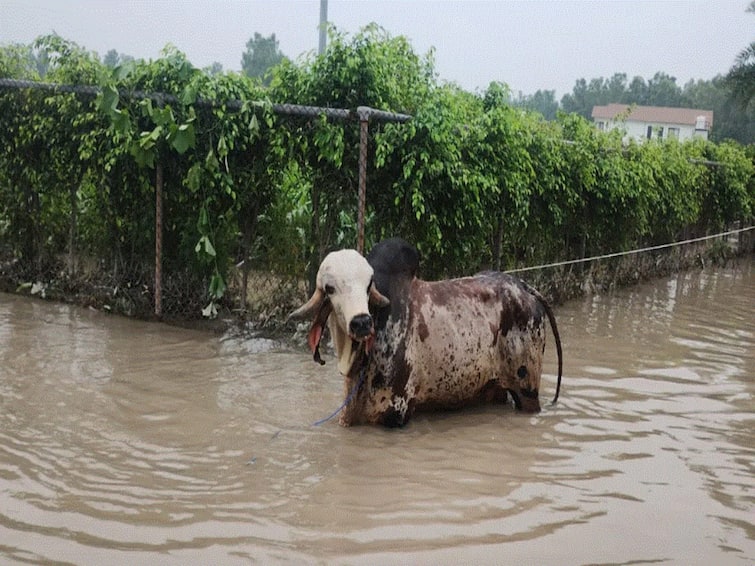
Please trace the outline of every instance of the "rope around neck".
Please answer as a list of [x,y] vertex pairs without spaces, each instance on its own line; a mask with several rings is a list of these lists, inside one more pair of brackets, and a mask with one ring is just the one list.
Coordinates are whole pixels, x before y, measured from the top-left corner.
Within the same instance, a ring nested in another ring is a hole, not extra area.
[[328,416],[313,423],[312,426],[319,426],[327,422],[332,419],[342,411],[352,400],[365,380],[367,366],[365,365],[361,370],[359,379],[357,382],[352,388],[349,394],[341,405],[333,413]]

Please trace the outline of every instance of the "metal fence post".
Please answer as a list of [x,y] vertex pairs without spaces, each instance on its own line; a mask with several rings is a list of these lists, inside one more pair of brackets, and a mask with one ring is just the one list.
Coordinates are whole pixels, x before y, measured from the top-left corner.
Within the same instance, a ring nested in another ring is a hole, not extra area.
[[[333,120],[354,121],[355,117],[360,120],[360,144],[357,224],[357,249],[364,253],[366,224],[366,194],[369,121],[401,123],[411,120],[410,115],[374,109],[367,106],[359,106],[356,111],[352,109],[273,103],[258,101],[255,105],[262,109],[267,109],[278,116],[307,117],[323,116]],[[163,293],[162,280],[163,242],[164,168],[158,161],[155,170],[155,254],[154,277],[154,316],[160,319],[163,315]],[[103,91],[99,86],[48,83],[0,77],[0,92],[4,89],[40,89],[54,94],[73,93],[93,98]],[[159,105],[167,103],[185,105],[176,95],[158,92],[149,92],[119,88],[117,92],[122,101],[151,100]],[[206,108],[223,108],[230,111],[242,110],[248,106],[249,101],[234,99],[219,99],[197,98],[191,105]],[[76,209],[70,221],[69,246],[70,261],[75,265],[75,246],[73,242],[76,231],[77,217],[80,212]],[[312,205],[313,235],[317,237],[315,219],[321,210],[314,192]],[[170,297],[175,301],[183,301],[186,297],[179,292]],[[41,248],[42,244],[36,244],[36,235],[32,232],[30,246]],[[143,257],[141,255],[131,261],[138,261],[141,270]],[[244,295],[241,302],[242,307],[248,298]],[[324,248],[329,242],[319,242]],[[120,250],[116,249],[116,255],[120,258]],[[29,252],[26,256],[32,257],[36,254]]]
[[357,251],[363,254],[365,241],[365,219],[366,197],[367,157],[368,131],[370,112],[371,108],[360,106],[357,110],[360,122],[360,142],[359,165],[359,181],[358,204],[357,229]]
[[156,165],[155,198],[155,263],[154,312],[157,318],[162,318],[162,239],[163,217],[163,170],[162,165],[159,161]]

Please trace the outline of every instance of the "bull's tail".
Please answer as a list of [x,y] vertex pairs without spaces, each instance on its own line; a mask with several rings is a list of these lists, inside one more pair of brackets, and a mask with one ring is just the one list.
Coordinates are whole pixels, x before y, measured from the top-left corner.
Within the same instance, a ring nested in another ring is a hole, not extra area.
[[563,363],[562,362],[562,347],[560,337],[557,326],[555,316],[551,307],[547,301],[536,289],[525,283],[527,289],[542,305],[547,315],[554,336],[558,359],[558,375],[556,392],[552,404],[556,403],[559,396],[561,384]]

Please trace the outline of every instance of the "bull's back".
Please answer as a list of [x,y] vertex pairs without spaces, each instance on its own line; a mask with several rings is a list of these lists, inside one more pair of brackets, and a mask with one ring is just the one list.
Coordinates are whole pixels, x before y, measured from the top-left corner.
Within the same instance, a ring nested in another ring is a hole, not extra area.
[[541,358],[534,353],[543,351],[545,337],[542,306],[516,279],[500,273],[487,273],[476,276],[437,282],[414,281],[412,288],[406,353],[411,365],[411,373],[406,392],[414,395],[419,408],[433,406],[457,407],[478,399],[488,389],[492,380],[497,380],[500,388],[505,389],[510,380],[516,379],[519,368],[525,365],[531,372],[541,372]]

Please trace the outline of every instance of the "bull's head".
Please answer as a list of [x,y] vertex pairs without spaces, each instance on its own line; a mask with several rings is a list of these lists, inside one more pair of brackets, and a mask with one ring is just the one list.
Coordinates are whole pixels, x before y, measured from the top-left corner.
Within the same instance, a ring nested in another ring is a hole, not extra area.
[[361,343],[368,352],[374,340],[375,332],[372,316],[369,311],[369,304],[381,307],[389,304],[389,300],[376,290],[373,280],[373,270],[365,258],[356,251],[347,249],[334,252],[327,255],[320,265],[316,279],[316,289],[308,302],[290,314],[289,319],[312,318],[312,324],[308,337],[308,342],[316,361],[322,363],[319,354],[319,345],[326,321],[328,322],[338,360],[338,370],[347,376],[356,358]]

